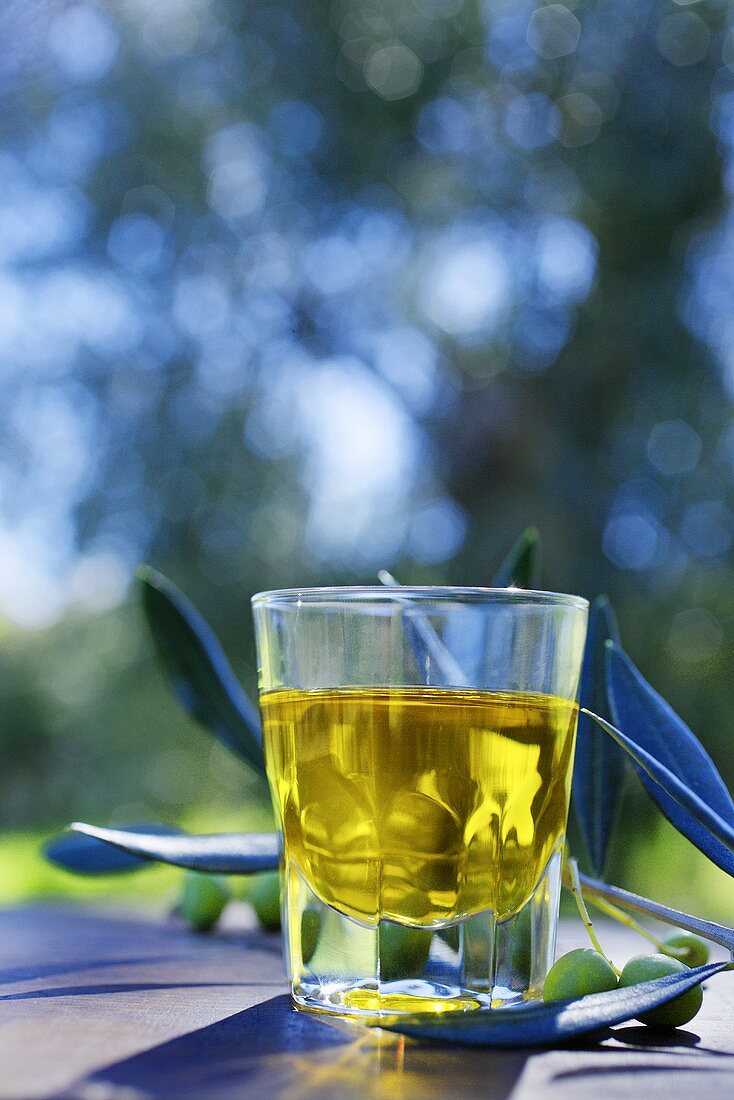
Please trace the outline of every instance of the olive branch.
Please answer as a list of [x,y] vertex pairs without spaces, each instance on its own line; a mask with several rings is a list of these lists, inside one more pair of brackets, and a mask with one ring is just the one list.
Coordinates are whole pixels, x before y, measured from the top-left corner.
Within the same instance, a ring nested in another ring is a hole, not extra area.
[[[644,937],[673,958],[692,959],[690,941],[663,942],[635,919],[639,915],[674,925],[725,947],[734,959],[734,929],[681,912],[603,882],[610,842],[619,812],[625,776],[631,770],[672,825],[721,869],[734,877],[734,802],[712,760],[691,730],[644,678],[623,649],[611,604],[604,596],[592,603],[580,683],[580,709],[571,798],[594,878],[580,873],[573,857],[564,860],[564,885],[572,892],[595,948],[602,951],[586,906],[586,901]],[[252,875],[250,897],[265,926],[276,927],[280,839],[277,833],[191,835],[156,823],[140,823],[118,828],[104,828],[76,822],[45,845],[46,858],[67,870],[88,875],[130,872],[157,861],[195,872],[187,879],[181,908],[194,927],[207,930],[216,922],[229,896],[225,880],[203,876]],[[145,565],[138,570],[144,613],[162,666],[180,705],[243,762],[266,790],[264,760],[258,712],[240,685],[215,634],[188,598],[164,576]],[[405,1033],[482,1045],[521,1045],[551,1042],[621,1022],[670,1002],[731,964],[713,963],[572,1001],[527,1007],[504,1022],[471,1012],[448,1025],[415,1014],[393,1026]],[[538,582],[540,554],[539,532],[529,527],[512,547],[493,580],[494,587],[533,588]],[[421,615],[410,616],[410,641],[419,653],[428,654],[447,684],[456,686],[457,665],[429,624]],[[400,584],[385,571],[379,580],[399,590]],[[310,929],[310,939],[316,944],[318,929]],[[264,882],[256,876],[266,871],[272,874]]]

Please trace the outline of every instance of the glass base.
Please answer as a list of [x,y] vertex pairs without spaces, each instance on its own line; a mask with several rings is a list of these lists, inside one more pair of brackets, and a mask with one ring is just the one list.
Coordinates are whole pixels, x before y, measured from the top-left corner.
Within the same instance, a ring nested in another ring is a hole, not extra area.
[[560,890],[561,845],[552,856],[531,898],[517,914],[500,922],[489,912],[440,928],[415,928],[384,920],[372,927],[357,922],[318,900],[294,865],[287,868],[286,910],[288,963],[294,1003],[302,1009],[345,1017],[378,1018],[418,1012],[441,1013],[510,1008],[541,997],[544,979],[553,961]]
[[352,1016],[375,1018],[419,1012],[430,1012],[437,1013],[474,1010],[481,1007],[483,1002],[465,994],[459,987],[441,986],[425,981],[406,981],[380,984],[379,988],[374,985],[311,985],[303,982],[292,994],[296,1006],[309,1011],[333,1013],[341,1017]]

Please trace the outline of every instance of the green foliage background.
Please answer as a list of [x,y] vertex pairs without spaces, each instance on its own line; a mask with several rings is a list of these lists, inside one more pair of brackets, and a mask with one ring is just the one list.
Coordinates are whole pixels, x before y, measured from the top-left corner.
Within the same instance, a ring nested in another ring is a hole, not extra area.
[[[15,0],[0,13],[5,108],[0,399],[3,403],[0,698],[0,809],[8,871],[0,879],[6,897],[81,887],[31,857],[37,837],[75,817],[105,822],[155,816],[215,829],[234,822],[250,825],[267,811],[252,805],[245,772],[180,713],[161,680],[129,580],[136,560],[146,559],[178,582],[212,622],[250,693],[255,682],[248,598],[259,588],[368,581],[384,566],[405,582],[484,584],[519,531],[532,522],[543,532],[545,587],[613,598],[627,651],[706,743],[730,786],[734,779],[732,739],[734,602],[732,463],[731,202],[734,83],[730,5],[649,0],[565,3],[435,0],[417,6],[376,0],[302,3]],[[723,919],[733,903],[726,883],[666,827],[639,790],[631,789],[612,877],[682,904],[697,899]]]

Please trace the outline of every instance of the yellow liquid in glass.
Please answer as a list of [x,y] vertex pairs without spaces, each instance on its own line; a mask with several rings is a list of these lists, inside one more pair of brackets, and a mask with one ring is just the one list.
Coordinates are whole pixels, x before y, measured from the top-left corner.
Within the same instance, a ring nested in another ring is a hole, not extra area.
[[267,769],[283,829],[286,861],[295,865],[318,898],[342,913],[370,926],[383,918],[419,926],[444,925],[491,909],[500,921],[516,912],[528,901],[565,829],[578,707],[574,702],[541,694],[393,687],[307,691],[285,690],[263,694],[261,702]]

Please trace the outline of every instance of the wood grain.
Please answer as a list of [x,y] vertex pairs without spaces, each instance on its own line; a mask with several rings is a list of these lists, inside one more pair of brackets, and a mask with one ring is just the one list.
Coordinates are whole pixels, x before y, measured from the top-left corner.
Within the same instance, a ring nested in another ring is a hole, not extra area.
[[[353,1025],[327,1023],[295,1012],[286,996],[279,937],[255,932],[245,909],[234,907],[225,927],[211,937],[193,935],[152,910],[122,912],[111,909],[45,905],[0,912],[0,1096],[5,1100],[152,1100],[159,1097],[180,1100],[322,1100],[483,1098],[489,1100],[612,1098],[731,1100],[734,1094],[734,975],[724,974],[710,981],[702,1013],[686,1028],[666,1038],[631,1024],[617,1029],[604,1040],[551,1051],[493,1052],[429,1046]],[[645,949],[640,940],[610,927],[603,936],[618,962]],[[576,924],[562,925],[560,951],[584,944]]]

